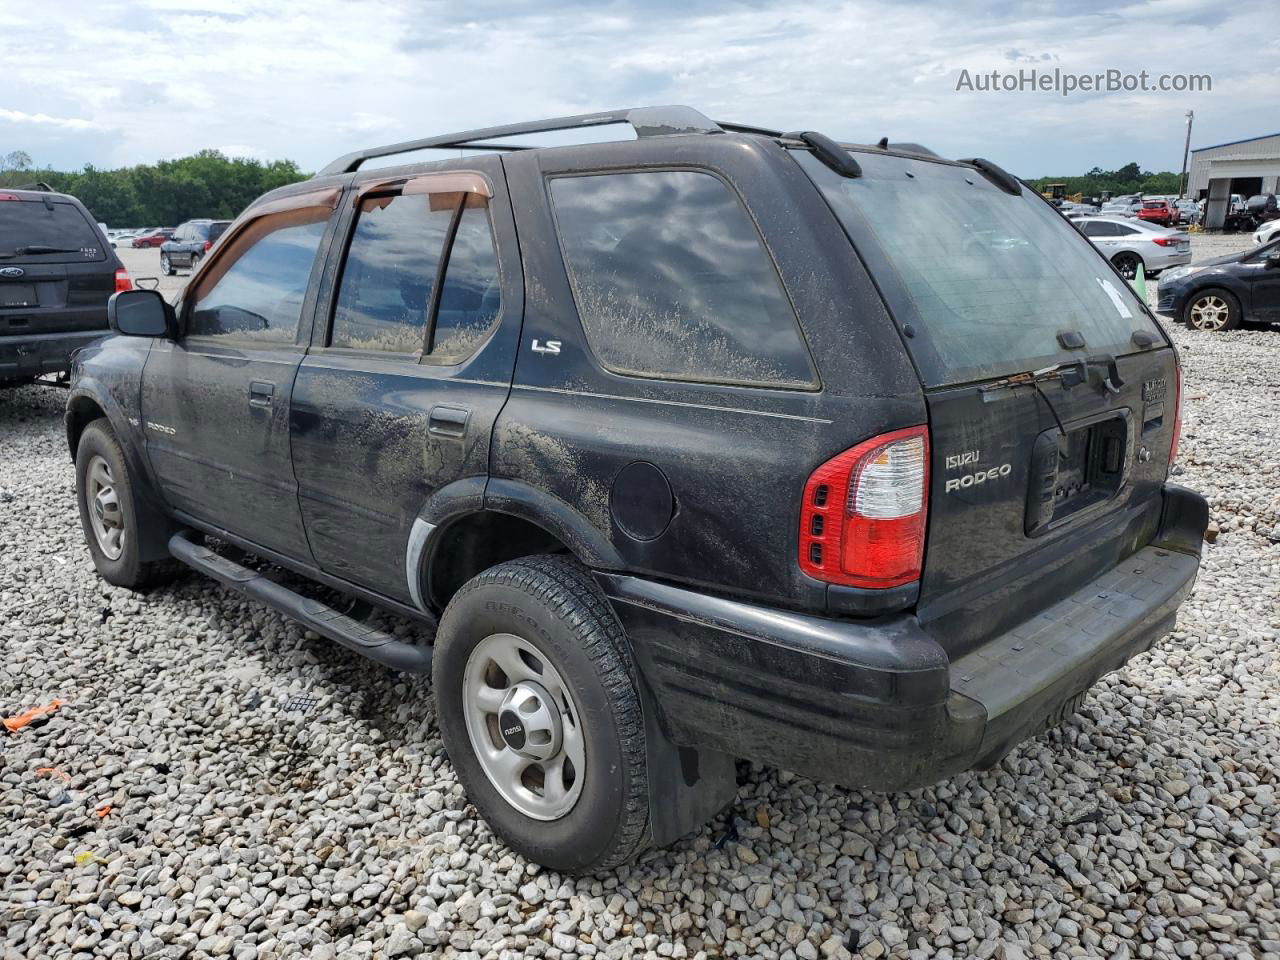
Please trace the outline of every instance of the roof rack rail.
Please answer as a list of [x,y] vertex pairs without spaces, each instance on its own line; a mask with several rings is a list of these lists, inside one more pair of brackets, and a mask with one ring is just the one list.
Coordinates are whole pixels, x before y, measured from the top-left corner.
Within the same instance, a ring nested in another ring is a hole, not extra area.
[[975,168],[1001,190],[1014,196],[1020,196],[1022,192],[1021,183],[1018,179],[994,163],[983,158],[967,158],[957,162]]
[[52,186],[47,183],[39,180],[38,182],[11,187],[10,189],[44,192],[56,192]]
[[726,132],[754,134],[763,135],[773,137],[783,137],[783,132],[770,128],[766,128],[753,125],[718,120],[714,122]]
[[529,149],[523,146],[476,142],[529,134],[626,123],[632,126],[638,138],[687,134],[708,134],[724,132],[723,128],[698,111],[686,106],[664,106],[633,108],[582,115],[516,123],[436,136],[369,148],[344,155],[327,164],[316,176],[325,176],[357,171],[365,160],[428,149],[462,148],[490,150]]

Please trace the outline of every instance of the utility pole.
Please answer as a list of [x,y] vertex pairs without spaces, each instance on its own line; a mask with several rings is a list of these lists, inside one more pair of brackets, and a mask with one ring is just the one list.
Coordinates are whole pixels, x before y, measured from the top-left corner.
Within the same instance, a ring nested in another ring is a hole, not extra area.
[[1186,137],[1184,145],[1184,153],[1179,182],[1179,199],[1183,198],[1185,180],[1187,171],[1187,165],[1189,150],[1189,145],[1194,115],[1194,111],[1188,111],[1186,114]]

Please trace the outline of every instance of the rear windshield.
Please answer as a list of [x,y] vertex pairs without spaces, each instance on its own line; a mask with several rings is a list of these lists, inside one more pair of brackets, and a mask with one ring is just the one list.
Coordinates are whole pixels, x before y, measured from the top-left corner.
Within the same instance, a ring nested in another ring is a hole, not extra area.
[[[1030,371],[1090,355],[1135,353],[1132,336],[1139,329],[1164,339],[1131,290],[1082,235],[1048,205],[1029,195],[1017,197],[1004,193],[971,168],[859,152],[854,154],[864,173],[859,179],[841,178],[806,151],[791,152],[819,186],[876,279],[899,324],[914,328],[905,340],[926,386],[949,385]],[[1087,346],[1082,350],[1065,350],[1056,337],[1068,331],[1081,333]]]
[[226,228],[230,225],[230,221],[214,222],[206,224],[197,225],[197,232],[200,238],[211,243],[215,241],[225,232]]
[[[62,201],[24,200],[0,200],[0,264],[17,261],[52,262],[99,261],[105,259],[104,245],[96,228],[75,205]],[[52,248],[58,252],[18,252],[28,247]]]

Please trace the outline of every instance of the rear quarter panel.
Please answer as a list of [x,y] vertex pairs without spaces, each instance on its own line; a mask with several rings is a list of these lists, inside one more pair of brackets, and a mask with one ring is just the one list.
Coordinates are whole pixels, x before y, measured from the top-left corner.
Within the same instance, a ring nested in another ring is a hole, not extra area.
[[[495,427],[491,474],[549,492],[612,544],[624,570],[800,608],[821,609],[826,587],[800,573],[796,559],[800,496],[809,473],[823,461],[875,433],[925,422],[923,395],[881,301],[833,217],[807,178],[780,147],[752,138],[729,135],[604,144],[591,148],[504,157],[520,236],[526,283],[525,315],[512,395]],[[761,232],[800,319],[822,384],[815,390],[775,389],[656,380],[611,373],[596,359],[583,333],[560,250],[545,183],[557,173],[675,168],[713,171],[736,190]],[[658,534],[642,540],[619,525],[618,508],[632,491],[618,483],[624,467],[641,462],[655,465],[670,488],[672,517]],[[534,352],[533,340],[561,342],[558,356]]]

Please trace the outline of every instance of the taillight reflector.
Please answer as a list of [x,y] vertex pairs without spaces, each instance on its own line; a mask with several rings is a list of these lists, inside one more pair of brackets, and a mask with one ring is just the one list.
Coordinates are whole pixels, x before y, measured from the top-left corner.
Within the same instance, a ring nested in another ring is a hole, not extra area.
[[849,449],[816,468],[806,484],[800,522],[799,565],[807,575],[830,583],[867,588],[890,588],[918,580],[922,569],[927,510],[929,444],[927,426],[917,426],[880,435]]
[[125,268],[121,267],[116,270],[114,275],[115,285],[115,292],[130,291],[133,287],[131,280]]

